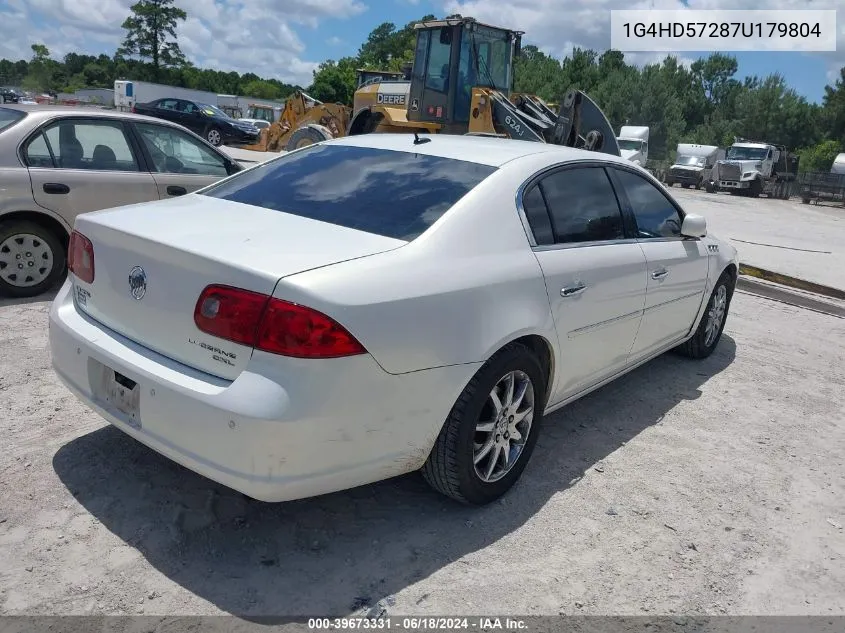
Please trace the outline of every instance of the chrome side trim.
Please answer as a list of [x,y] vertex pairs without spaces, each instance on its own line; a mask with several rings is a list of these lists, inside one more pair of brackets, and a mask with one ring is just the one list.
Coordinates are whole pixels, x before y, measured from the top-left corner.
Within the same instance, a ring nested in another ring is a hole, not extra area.
[[630,313],[609,319],[604,321],[579,328],[568,332],[568,338],[574,338],[583,334],[589,333],[616,323],[632,319],[632,318],[639,317],[643,314],[643,310],[639,310]]

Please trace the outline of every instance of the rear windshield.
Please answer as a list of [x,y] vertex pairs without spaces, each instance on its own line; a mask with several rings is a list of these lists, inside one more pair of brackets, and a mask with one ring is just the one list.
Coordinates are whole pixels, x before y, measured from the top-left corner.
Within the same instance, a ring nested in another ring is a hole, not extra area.
[[25,113],[20,111],[7,108],[0,107],[0,131],[2,131],[8,127],[9,127],[18,121],[24,118]]
[[388,237],[410,241],[421,234],[463,196],[493,172],[496,168],[470,162],[406,152],[338,145],[314,145],[245,172],[202,191],[204,195],[267,208]]

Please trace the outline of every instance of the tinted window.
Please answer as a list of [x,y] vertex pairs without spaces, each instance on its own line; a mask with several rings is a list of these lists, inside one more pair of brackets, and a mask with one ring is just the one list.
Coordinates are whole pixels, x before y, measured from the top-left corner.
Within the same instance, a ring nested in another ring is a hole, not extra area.
[[251,169],[229,180],[205,189],[204,195],[267,208],[384,236],[410,241],[421,234],[456,202],[496,169],[470,162],[405,152],[337,145],[315,145]]
[[152,171],[160,173],[174,173],[224,176],[228,174],[224,159],[202,144],[202,142],[177,129],[165,126],[143,123],[137,123],[136,127],[140,133],[142,141],[152,160]]
[[616,170],[619,179],[624,188],[631,205],[636,220],[639,237],[645,238],[656,237],[680,237],[682,220],[678,212],[665,195],[653,185],[639,175],[626,171]]
[[615,194],[607,175],[603,169],[598,167],[561,170],[541,180],[542,190],[551,213],[555,238],[558,243],[566,243],[620,239],[624,237],[622,217]]
[[527,219],[534,235],[535,240],[538,245],[550,244],[554,244],[554,236],[548,210],[539,187],[535,185],[526,192],[523,197],[523,208]]

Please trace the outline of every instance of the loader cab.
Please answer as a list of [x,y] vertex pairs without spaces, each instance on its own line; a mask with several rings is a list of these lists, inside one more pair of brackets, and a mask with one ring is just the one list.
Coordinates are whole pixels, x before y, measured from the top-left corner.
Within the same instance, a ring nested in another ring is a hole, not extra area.
[[466,131],[470,117],[472,87],[489,87],[509,96],[513,86],[513,59],[519,52],[521,32],[485,25],[470,18],[457,18],[415,24],[417,35],[408,106],[408,120],[441,124],[444,132]]

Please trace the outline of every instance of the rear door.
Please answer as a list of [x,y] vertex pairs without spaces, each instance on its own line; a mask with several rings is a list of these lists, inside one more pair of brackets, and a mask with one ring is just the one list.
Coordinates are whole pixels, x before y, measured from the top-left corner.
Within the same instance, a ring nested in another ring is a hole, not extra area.
[[565,167],[549,173],[528,188],[523,198],[523,208],[536,240],[535,253],[543,272],[564,362],[555,370],[556,382],[551,402],[560,401],[581,391],[622,369],[625,365],[640,322],[646,292],[646,262],[641,247],[627,235],[622,213],[607,173],[599,163],[593,166]]
[[23,155],[29,171],[34,199],[38,205],[58,213],[71,225],[77,214],[96,210],[159,199],[158,190],[151,174],[142,168],[136,151],[131,142],[123,121],[100,118],[69,117],[51,121],[24,142]]
[[133,126],[137,134],[141,148],[146,157],[161,198],[168,198],[186,194],[213,183],[233,173],[228,159],[189,134],[172,126],[164,125],[148,122],[141,123],[135,122]]
[[683,213],[657,186],[638,173],[622,167],[614,167],[611,172],[618,187],[624,204],[636,223],[637,239],[646,257],[648,268],[646,299],[642,321],[631,354],[631,362],[636,361],[679,339],[689,332],[703,299],[707,280],[709,261],[706,245],[699,239],[681,237]]

